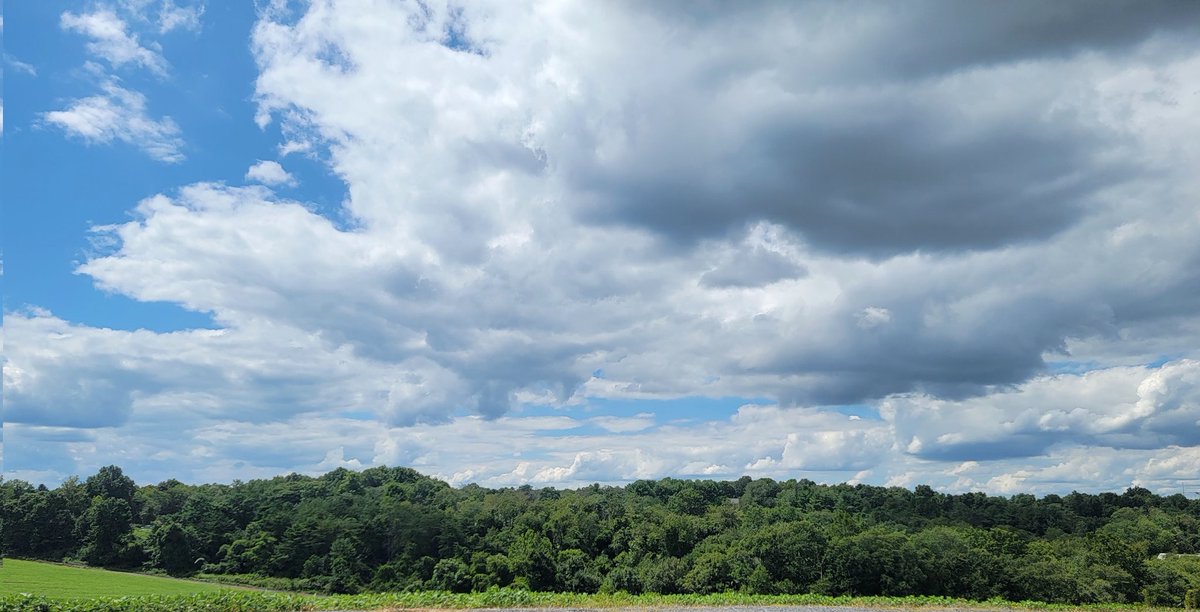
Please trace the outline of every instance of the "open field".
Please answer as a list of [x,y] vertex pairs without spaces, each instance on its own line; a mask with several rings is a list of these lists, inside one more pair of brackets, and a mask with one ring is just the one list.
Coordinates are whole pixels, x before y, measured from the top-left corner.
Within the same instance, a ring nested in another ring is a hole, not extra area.
[[[736,593],[704,595],[658,595],[545,593],[503,588],[474,593],[460,594],[433,591],[323,596],[235,589],[179,580],[67,567],[39,563],[6,561],[0,576],[0,612],[183,612],[193,610],[224,612],[326,610],[330,611],[490,609],[494,612],[536,609],[627,611],[653,609],[662,612],[866,612],[878,610],[1036,610],[1059,611],[1079,610],[1102,611],[1133,610],[1148,612],[1167,609],[1138,606],[1106,605],[1076,606],[1032,602],[970,601],[939,597],[835,597],[816,595],[751,595]],[[82,595],[102,592],[110,594],[101,596]],[[19,595],[33,591],[39,595]]]
[[236,590],[232,587],[163,577],[13,559],[5,559],[0,570],[0,595],[25,593],[53,597],[83,598],[161,595],[181,595]]

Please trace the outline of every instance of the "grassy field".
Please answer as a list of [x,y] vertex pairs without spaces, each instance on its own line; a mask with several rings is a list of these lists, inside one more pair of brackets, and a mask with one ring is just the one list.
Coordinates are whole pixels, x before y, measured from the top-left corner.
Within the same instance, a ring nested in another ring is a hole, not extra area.
[[1024,602],[974,602],[938,597],[832,597],[816,595],[752,595],[733,593],[706,595],[661,595],[538,593],[513,589],[495,589],[480,593],[456,594],[441,592],[386,593],[345,596],[322,596],[252,590],[193,581],[8,559],[0,570],[0,612],[185,612],[202,609],[211,612],[277,612],[311,610],[365,610],[515,608],[635,608],[750,605],[755,606],[829,606],[882,609],[1035,610],[1058,612],[1085,610],[1092,612],[1127,610],[1151,612],[1157,609],[1139,606],[1071,606]]
[[176,595],[227,591],[234,587],[161,577],[12,559],[5,559],[0,570],[0,595],[25,593],[55,597],[85,598],[154,595]]

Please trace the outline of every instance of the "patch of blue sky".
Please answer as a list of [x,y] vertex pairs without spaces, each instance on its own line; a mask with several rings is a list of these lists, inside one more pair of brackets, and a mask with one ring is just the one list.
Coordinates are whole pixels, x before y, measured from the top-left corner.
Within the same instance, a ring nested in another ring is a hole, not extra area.
[[1187,357],[1189,353],[1183,352],[1161,355],[1157,358],[1146,364],[1146,367],[1150,369],[1155,369],[1160,368],[1170,362],[1178,360]]
[[883,420],[877,408],[866,404],[851,404],[849,405],[840,405],[823,407],[823,409],[828,410],[849,416],[858,417],[865,420]]
[[638,433],[636,432],[615,432],[605,428],[593,422],[581,421],[579,426],[567,429],[545,429],[536,431],[533,435],[537,437],[552,438],[574,437],[589,438],[599,436],[622,435],[622,433]]
[[1050,361],[1046,362],[1047,371],[1051,374],[1056,375],[1064,374],[1073,375],[1082,374],[1099,368],[1101,366],[1097,362],[1091,361],[1062,360],[1060,361]]
[[[535,448],[523,448],[515,450],[511,456],[512,459],[516,459],[528,461],[545,461],[554,458],[553,454],[543,449]],[[509,457],[504,458],[506,461]]]
[[[196,182],[216,181],[234,185],[246,184],[245,173],[258,160],[276,160],[283,137],[275,123],[262,130],[255,123],[254,82],[258,72],[247,42],[255,17],[253,3],[218,3],[209,5],[202,19],[203,37],[178,29],[158,38],[170,70],[164,78],[130,65],[97,73],[84,68],[85,63],[98,60],[87,52],[85,36],[58,27],[64,7],[60,3],[22,2],[6,7],[5,48],[12,57],[36,69],[36,74],[9,70],[6,75],[3,201],[2,239],[6,261],[5,310],[17,311],[33,305],[77,323],[119,329],[149,329],[162,332],[213,325],[207,313],[190,312],[174,304],[140,302],[95,290],[90,279],[76,275],[73,270],[93,252],[89,227],[130,221],[130,210],[142,199]],[[100,93],[107,74],[120,78],[119,86],[145,95],[147,115],[156,120],[168,115],[179,129],[184,159],[176,164],[157,160],[129,142],[87,143],[46,122],[43,113],[66,109],[73,101]],[[293,155],[281,160],[298,184],[276,188],[278,195],[299,201],[343,228],[346,224],[341,212],[347,189],[320,156]]]
[[540,433],[547,436],[570,435],[597,435],[613,433],[599,425],[587,421],[598,416],[621,418],[630,418],[645,414],[653,415],[655,426],[666,422],[683,420],[696,422],[713,421],[726,421],[742,406],[748,404],[774,404],[772,400],[764,398],[726,397],[714,398],[699,396],[690,396],[670,399],[626,398],[589,398],[582,404],[562,406],[530,404],[520,407],[519,416],[567,416],[577,419],[584,424],[579,427],[565,430],[550,430]]
[[[1049,373],[1055,375],[1063,374],[1074,375],[1081,375],[1096,370],[1103,369],[1107,366],[1095,361],[1058,360],[1046,362],[1046,366]],[[1185,352],[1176,352],[1178,353],[1163,354],[1143,365],[1148,369],[1157,369],[1171,362],[1188,357],[1191,353]]]
[[635,416],[640,413],[654,413],[660,420],[669,420],[684,419],[700,421],[726,420],[745,404],[774,404],[775,401],[767,398],[686,396],[678,398],[668,399],[591,398],[580,408],[582,415]]
[[443,44],[447,47],[456,51],[483,56],[487,55],[486,51],[468,37],[466,21],[461,7],[451,7],[449,21],[445,33]]

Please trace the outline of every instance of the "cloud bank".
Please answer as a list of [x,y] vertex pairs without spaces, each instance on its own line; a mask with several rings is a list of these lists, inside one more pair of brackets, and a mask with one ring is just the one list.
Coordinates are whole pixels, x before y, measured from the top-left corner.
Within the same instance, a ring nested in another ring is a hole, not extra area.
[[[1010,5],[765,3],[757,5],[432,3],[417,5],[315,0],[300,7],[265,6],[252,34],[259,124],[280,126],[284,153],[318,147],[350,193],[337,221],[271,191],[290,176],[275,162],[259,162],[246,176],[266,186],[196,183],[140,201],[130,221],[93,229],[107,248],[78,266],[102,290],[210,314],[219,329],[170,333],[96,329],[32,309],[7,317],[6,416],[19,436],[64,436],[81,465],[127,448],[150,475],[189,465],[195,477],[220,479],[341,465],[408,464],[457,482],[574,484],[660,476],[819,475],[828,479],[1011,491],[1156,485],[1194,474],[1200,428],[1196,380],[1200,345],[1200,182],[1194,177],[1200,137],[1200,9],[1187,3]],[[691,397],[754,398],[730,416],[665,413],[655,403]],[[603,398],[643,402],[638,419],[587,413]],[[153,441],[166,428],[186,433],[169,447]],[[852,419],[837,408],[854,405],[879,415]],[[133,56],[96,48],[117,66]]]

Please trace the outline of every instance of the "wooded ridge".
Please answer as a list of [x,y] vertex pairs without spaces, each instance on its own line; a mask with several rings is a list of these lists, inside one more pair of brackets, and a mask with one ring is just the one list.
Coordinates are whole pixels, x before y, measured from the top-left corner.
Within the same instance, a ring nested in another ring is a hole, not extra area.
[[1200,588],[1200,502],[1180,494],[1161,496],[1136,486],[1123,493],[991,496],[982,493],[942,494],[926,486],[903,488],[743,478],[735,481],[681,480],[636,481],[623,487],[593,486],[578,489],[453,487],[407,468],[376,467],[359,472],[339,469],[318,477],[294,475],[229,484],[187,485],[174,480],[139,487],[113,465],[84,480],[72,477],[54,489],[14,480],[0,480],[0,544],[8,557],[78,561],[94,566],[152,570],[278,588],[342,593],[426,590],[465,592],[512,586],[538,591],[660,593],[818,593],[832,595],[937,595],[982,600],[992,598],[1070,603],[1135,603],[1180,606]]

